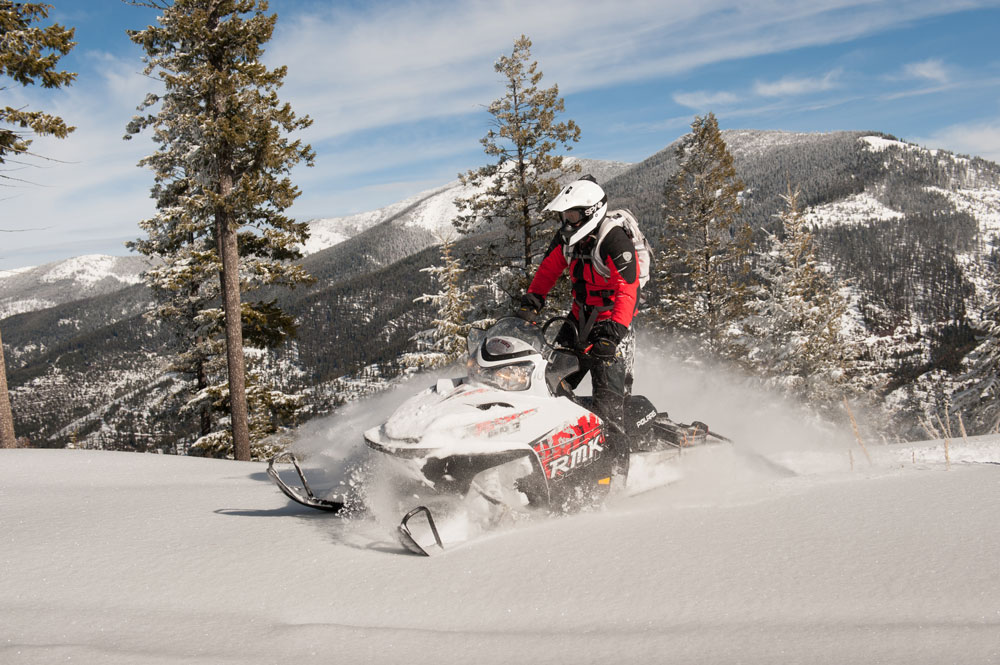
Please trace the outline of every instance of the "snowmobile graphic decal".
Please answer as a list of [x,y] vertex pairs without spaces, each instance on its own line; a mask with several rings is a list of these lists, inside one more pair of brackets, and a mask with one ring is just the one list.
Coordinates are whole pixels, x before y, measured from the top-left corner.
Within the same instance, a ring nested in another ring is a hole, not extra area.
[[521,426],[520,419],[524,417],[537,413],[537,408],[531,409],[471,425],[466,428],[466,434],[472,436],[483,436],[490,438],[519,431]]
[[594,460],[603,449],[604,440],[603,431],[596,415],[589,414],[580,417],[578,421],[534,444],[533,447],[538,456],[547,478],[551,480],[583,466]]

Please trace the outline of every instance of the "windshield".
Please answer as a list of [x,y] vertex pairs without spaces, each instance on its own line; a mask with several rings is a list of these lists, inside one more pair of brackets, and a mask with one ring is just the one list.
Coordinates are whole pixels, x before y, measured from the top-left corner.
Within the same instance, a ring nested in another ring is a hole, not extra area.
[[[476,354],[483,341],[489,338],[501,336],[517,338],[529,344],[548,361],[545,374],[546,383],[552,395],[567,391],[565,387],[561,392],[559,388],[561,381],[579,369],[579,361],[574,354],[552,348],[546,343],[543,331],[543,326],[531,323],[517,317],[506,317],[499,320],[488,329],[473,328],[468,335],[468,344],[470,376],[480,371],[474,368]],[[503,385],[509,386],[511,380],[519,387],[508,387],[503,389],[523,390],[527,388],[530,377],[526,375],[523,379],[519,378],[522,370],[515,364],[508,367],[511,375],[504,374]],[[496,385],[492,377],[487,381],[477,374],[476,378],[491,385]]]
[[542,355],[547,356],[550,350],[545,343],[541,326],[526,321],[517,317],[506,317],[499,320],[491,327],[485,330],[476,328],[471,329],[467,339],[469,356],[474,356],[484,340],[488,338],[503,336],[516,338],[526,342]]

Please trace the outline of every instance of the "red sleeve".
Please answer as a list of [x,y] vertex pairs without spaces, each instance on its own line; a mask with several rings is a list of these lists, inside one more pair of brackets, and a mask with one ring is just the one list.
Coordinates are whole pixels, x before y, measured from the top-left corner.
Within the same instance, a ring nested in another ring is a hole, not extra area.
[[628,282],[622,275],[613,261],[607,261],[610,274],[610,280],[616,293],[613,310],[610,319],[629,328],[636,310],[638,297],[639,281],[635,276],[632,282]]
[[568,266],[563,251],[563,244],[554,242],[546,256],[542,260],[528,289],[528,293],[533,293],[543,296],[547,295]]

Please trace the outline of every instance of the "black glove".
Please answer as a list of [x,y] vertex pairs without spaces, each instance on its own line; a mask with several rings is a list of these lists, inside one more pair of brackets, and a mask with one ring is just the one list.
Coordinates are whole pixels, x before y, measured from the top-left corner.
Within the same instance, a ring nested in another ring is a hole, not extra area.
[[611,362],[615,358],[618,345],[628,331],[626,327],[614,321],[606,320],[597,324],[590,336],[592,344],[589,354],[596,359],[605,362]]
[[594,341],[590,348],[589,354],[596,360],[609,363],[614,360],[617,350],[617,342],[609,338],[601,337]]
[[545,297],[538,294],[528,292],[522,296],[519,309],[515,312],[516,316],[532,323],[537,323],[540,315],[540,310],[544,307]]

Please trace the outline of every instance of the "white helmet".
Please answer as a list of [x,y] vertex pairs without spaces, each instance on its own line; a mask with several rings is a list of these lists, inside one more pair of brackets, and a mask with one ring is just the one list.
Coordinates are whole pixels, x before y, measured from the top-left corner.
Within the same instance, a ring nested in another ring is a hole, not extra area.
[[[563,213],[562,217],[563,225],[560,231],[567,246],[572,246],[594,230],[605,216],[608,208],[607,195],[591,176],[586,176],[567,185],[543,210]],[[577,210],[580,214],[574,219],[566,219],[566,213]]]

